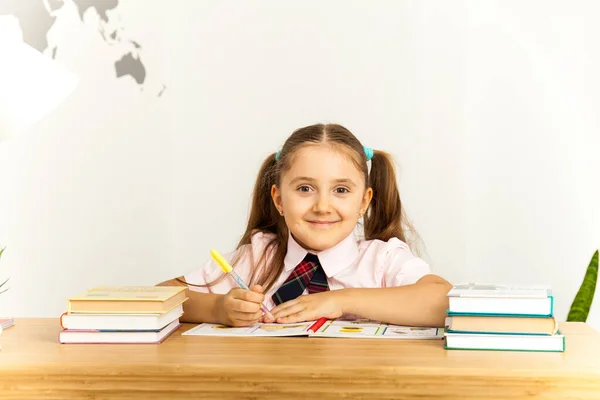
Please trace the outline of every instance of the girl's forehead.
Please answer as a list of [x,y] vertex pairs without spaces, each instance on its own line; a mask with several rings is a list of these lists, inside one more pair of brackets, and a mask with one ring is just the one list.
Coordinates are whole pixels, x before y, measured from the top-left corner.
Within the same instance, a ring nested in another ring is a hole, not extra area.
[[342,149],[341,146],[333,146],[325,144],[312,144],[301,147],[291,157],[290,169],[284,175],[293,176],[304,176],[314,178],[326,178],[331,177],[335,179],[346,178],[360,178],[364,174],[357,167],[356,163],[351,156],[350,149]]

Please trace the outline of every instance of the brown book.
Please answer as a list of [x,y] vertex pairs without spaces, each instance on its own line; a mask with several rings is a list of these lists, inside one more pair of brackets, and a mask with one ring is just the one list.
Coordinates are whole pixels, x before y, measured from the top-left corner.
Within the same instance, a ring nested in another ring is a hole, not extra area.
[[555,317],[544,317],[540,318],[534,317],[485,316],[453,316],[448,318],[446,323],[448,331],[454,332],[497,333],[532,334],[543,334],[552,335],[556,333],[558,329],[558,325]]
[[130,314],[162,314],[167,312],[184,302],[187,298],[185,292],[187,287],[183,286],[107,286],[93,288],[81,294],[67,299],[67,309],[68,313],[107,313]]

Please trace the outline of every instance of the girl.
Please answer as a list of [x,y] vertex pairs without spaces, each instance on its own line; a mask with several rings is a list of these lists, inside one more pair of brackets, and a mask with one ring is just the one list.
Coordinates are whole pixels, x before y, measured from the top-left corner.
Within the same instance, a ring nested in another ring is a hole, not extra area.
[[[251,285],[251,290],[243,290],[212,261],[185,276],[161,283],[161,285],[188,285],[188,301],[184,303],[184,321],[217,323],[235,326],[251,325],[259,321],[275,322],[262,314],[259,304],[264,301],[278,324],[314,320],[323,317],[332,319],[348,315],[395,324],[415,326],[443,326],[448,302],[446,295],[452,285],[438,276],[430,274],[429,266],[413,254],[405,242],[404,218],[392,160],[387,153],[364,147],[350,131],[337,124],[318,124],[299,129],[288,138],[280,152],[272,154],[263,162],[256,182],[248,224],[235,252],[225,256],[233,265],[240,277]],[[355,229],[360,218],[364,218],[364,240],[355,240]]]

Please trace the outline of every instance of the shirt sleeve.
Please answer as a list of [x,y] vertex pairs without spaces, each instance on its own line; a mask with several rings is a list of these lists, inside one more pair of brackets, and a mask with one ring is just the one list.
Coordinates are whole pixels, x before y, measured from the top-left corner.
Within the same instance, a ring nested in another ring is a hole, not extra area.
[[430,266],[423,260],[413,254],[407,244],[396,238],[392,238],[386,243],[382,252],[380,253],[381,259],[379,264],[383,266],[382,276],[383,278],[383,287],[394,287],[407,285],[416,283],[421,278],[426,275],[431,273]]

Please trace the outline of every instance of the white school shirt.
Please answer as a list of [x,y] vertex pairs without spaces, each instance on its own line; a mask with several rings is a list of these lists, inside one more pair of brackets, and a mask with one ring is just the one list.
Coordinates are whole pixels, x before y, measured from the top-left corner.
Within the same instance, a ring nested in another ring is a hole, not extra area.
[[[407,244],[396,238],[392,238],[386,242],[379,240],[356,240],[353,232],[333,248],[317,253],[320,262],[326,275],[330,290],[349,288],[380,288],[401,286],[415,283],[423,276],[431,273],[429,265],[412,253]],[[264,305],[269,309],[275,306],[272,296],[306,255],[308,251],[303,248],[289,235],[287,253],[285,257],[283,271],[273,286],[265,295]],[[261,255],[266,246],[275,235],[269,233],[256,232],[251,239],[251,251],[244,252],[245,256],[233,267],[237,273],[248,285],[254,263]],[[202,267],[184,276],[187,284],[205,284],[219,278],[224,273],[212,258]],[[189,285],[190,290],[206,293],[224,294],[239,286],[232,277],[228,276],[218,283],[208,287],[198,287]],[[235,252],[223,256],[230,262],[234,258]]]

